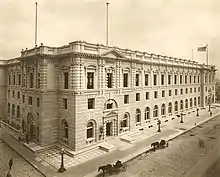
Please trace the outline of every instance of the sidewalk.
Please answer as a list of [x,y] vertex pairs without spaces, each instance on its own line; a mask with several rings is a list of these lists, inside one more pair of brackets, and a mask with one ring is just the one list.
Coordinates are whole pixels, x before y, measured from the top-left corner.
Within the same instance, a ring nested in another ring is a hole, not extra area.
[[[94,177],[98,174],[97,169],[100,166],[110,163],[114,163],[118,160],[121,160],[122,162],[126,162],[130,160],[151,149],[150,145],[152,142],[162,140],[160,139],[171,140],[177,137],[195,127],[195,121],[197,122],[197,126],[202,123],[205,122],[218,115],[220,111],[220,109],[216,109],[212,111],[213,113],[212,118],[208,113],[208,109],[200,110],[200,116],[198,117],[194,116],[197,114],[193,113],[185,116],[184,121],[181,125],[179,117],[174,120],[170,120],[169,122],[163,123],[162,132],[158,133],[156,131],[158,127],[154,127],[155,133],[143,140],[135,142],[131,148],[122,151],[118,149],[101,156],[78,165],[70,168],[62,174],[57,173],[55,169],[49,166],[41,165],[43,164],[36,160],[37,156],[22,144],[10,136],[6,134],[2,134],[2,139],[11,147],[16,151],[33,166],[45,176],[50,177],[56,177],[60,176],[71,177]],[[184,128],[188,130],[181,129],[179,128]]]

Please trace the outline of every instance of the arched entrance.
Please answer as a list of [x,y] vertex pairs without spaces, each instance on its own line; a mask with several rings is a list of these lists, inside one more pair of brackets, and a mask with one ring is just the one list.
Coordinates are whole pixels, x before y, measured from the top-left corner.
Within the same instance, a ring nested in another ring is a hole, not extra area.
[[118,122],[118,106],[115,100],[111,99],[110,99],[106,101],[104,105],[104,109],[103,114],[104,114],[103,119],[104,137],[105,140],[105,137],[114,136],[118,135],[119,131]]
[[28,140],[31,141],[35,139],[35,129],[33,115],[32,113],[28,113],[27,118],[27,128]]

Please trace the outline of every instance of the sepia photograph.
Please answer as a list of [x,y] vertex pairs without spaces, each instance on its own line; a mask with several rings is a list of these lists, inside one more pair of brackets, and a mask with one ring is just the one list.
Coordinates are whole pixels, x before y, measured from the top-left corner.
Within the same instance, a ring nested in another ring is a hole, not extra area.
[[220,177],[220,29],[220,0],[214,0],[0,0],[0,177]]

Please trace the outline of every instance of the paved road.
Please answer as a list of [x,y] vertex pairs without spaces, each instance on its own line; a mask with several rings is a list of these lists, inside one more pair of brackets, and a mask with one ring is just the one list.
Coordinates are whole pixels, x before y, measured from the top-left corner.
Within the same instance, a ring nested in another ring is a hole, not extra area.
[[8,146],[0,140],[0,177],[5,177],[7,172],[8,172],[8,162],[12,157],[14,161],[14,164],[12,168],[12,174],[17,174],[13,176],[20,177],[44,177],[37,171],[27,162],[20,156]]

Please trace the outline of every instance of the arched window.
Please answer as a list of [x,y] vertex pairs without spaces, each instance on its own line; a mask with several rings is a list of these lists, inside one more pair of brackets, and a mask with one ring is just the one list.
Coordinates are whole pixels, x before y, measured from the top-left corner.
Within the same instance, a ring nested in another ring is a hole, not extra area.
[[150,109],[151,108],[147,107],[145,109],[145,120],[150,119]]
[[141,113],[140,109],[136,109],[136,123],[141,122]]
[[62,123],[63,128],[64,132],[63,137],[67,139],[68,139],[68,124],[66,120],[63,120]]
[[194,107],[193,106],[193,101],[191,97],[190,99],[190,108]]
[[154,107],[153,113],[153,117],[158,117],[158,106],[156,104]]
[[178,111],[178,103],[179,102],[175,101],[174,111]]
[[87,140],[89,138],[93,138],[94,136],[94,126],[93,122],[89,122],[87,125]]
[[12,114],[14,117],[15,113],[15,105],[13,103],[12,108]]
[[180,110],[183,110],[183,100],[181,100],[180,103]]
[[172,104],[173,103],[169,102],[168,107],[168,113],[171,114],[172,114]]
[[17,106],[17,118],[20,118],[20,106]]
[[200,106],[200,97],[198,97],[198,106]]
[[129,117],[128,113],[125,113],[121,122],[121,127],[128,127],[128,121]]
[[186,99],[185,102],[185,108],[188,109],[188,99]]
[[10,103],[8,103],[8,113],[10,113]]
[[165,104],[162,104],[161,109],[161,115],[165,115]]
[[196,96],[194,99],[194,105],[196,108],[197,103]]

